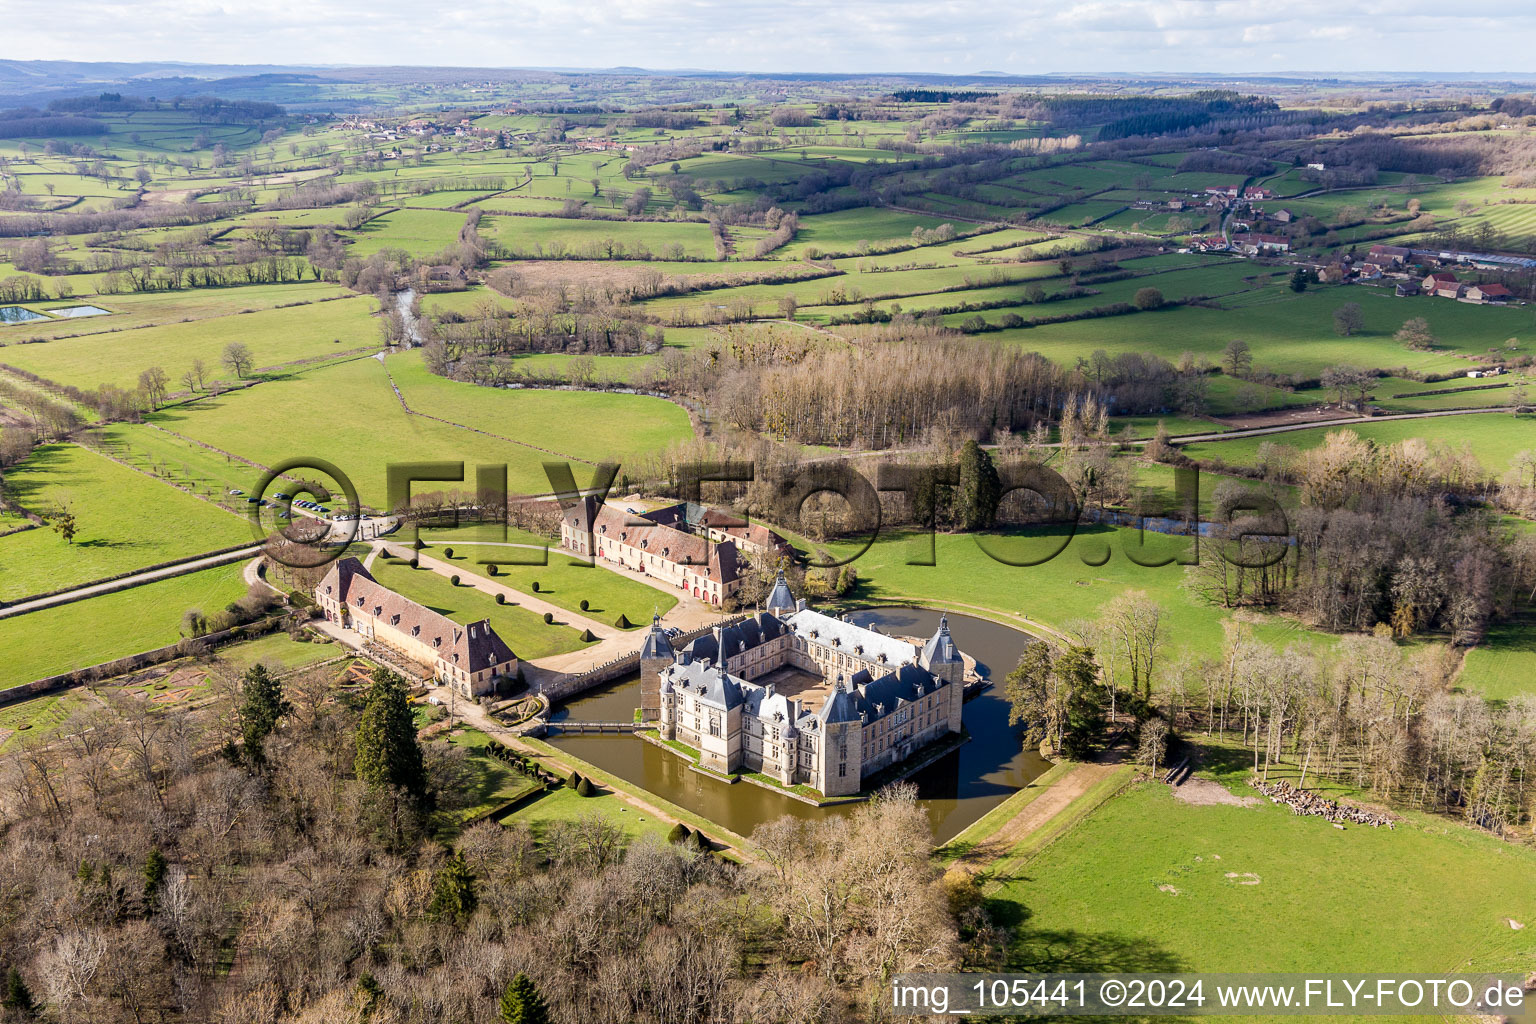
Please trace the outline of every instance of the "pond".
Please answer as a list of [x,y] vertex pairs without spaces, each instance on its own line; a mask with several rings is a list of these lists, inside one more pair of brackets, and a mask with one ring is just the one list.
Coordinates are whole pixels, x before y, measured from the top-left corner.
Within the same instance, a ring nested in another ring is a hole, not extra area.
[[71,318],[90,317],[104,315],[110,315],[112,311],[91,305],[78,305],[46,310],[52,316],[64,318]]
[[[1001,693],[1000,678],[1014,667],[1031,637],[1007,626],[970,616],[950,614],[950,628],[960,648],[977,660],[978,670],[998,682],[964,705],[963,720],[972,739],[911,776],[939,842],[954,836],[1050,766],[1033,750],[1023,750],[1019,728],[1008,724],[1008,705]],[[634,736],[554,734],[550,743],[740,834],[749,834],[757,824],[788,814],[807,819],[848,812],[857,804],[818,808],[745,782],[729,784],[692,771],[681,757]],[[582,695],[555,710],[554,720],[622,721],[630,719],[639,702],[639,676]],[[851,618],[862,625],[876,624],[886,633],[926,637],[936,630],[939,612],[913,608],[884,608],[851,613]]]
[[7,324],[20,324],[50,319],[44,315],[20,306],[2,306],[0,310],[0,323]]

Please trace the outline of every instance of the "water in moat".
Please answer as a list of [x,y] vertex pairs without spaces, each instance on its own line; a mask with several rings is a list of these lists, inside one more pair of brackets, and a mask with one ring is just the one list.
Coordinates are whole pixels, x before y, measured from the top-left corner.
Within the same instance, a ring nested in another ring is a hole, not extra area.
[[[949,839],[1045,770],[1049,764],[1032,750],[1023,750],[1018,727],[1008,725],[1008,705],[1001,692],[1001,678],[1015,666],[1030,636],[1004,625],[964,615],[949,614],[950,628],[959,648],[976,659],[980,671],[996,684],[965,704],[963,718],[971,740],[911,776],[928,811],[937,841]],[[818,808],[743,781],[730,785],[691,770],[681,757],[632,735],[552,735],[550,742],[585,760],[743,835],[758,824],[788,814],[808,819],[848,812],[855,804]],[[628,721],[639,703],[639,676],[583,694],[557,709],[553,720]],[[936,629],[940,613],[916,608],[885,608],[852,613],[852,619],[862,625],[875,624],[889,634],[927,638]]]

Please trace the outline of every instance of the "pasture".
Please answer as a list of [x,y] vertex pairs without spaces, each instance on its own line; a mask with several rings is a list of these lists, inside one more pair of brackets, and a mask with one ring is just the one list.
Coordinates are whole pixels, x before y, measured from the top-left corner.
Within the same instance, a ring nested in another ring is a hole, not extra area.
[[5,472],[7,499],[44,516],[66,508],[75,518],[78,532],[71,543],[47,526],[0,536],[0,602],[14,602],[29,595],[67,588],[159,563],[251,540],[250,525],[231,513],[75,444],[40,446],[27,461]]
[[183,614],[192,607],[211,615],[246,594],[241,564],[236,563],[159,581],[131,589],[11,617],[0,619],[0,686],[8,686],[71,671],[175,643],[181,637],[180,628]]
[[1028,916],[1008,956],[1008,970],[1151,971],[1524,972],[1536,950],[1527,930],[1514,929],[1536,919],[1536,852],[1440,819],[1409,813],[1395,830],[1353,827],[1340,832],[1316,817],[1300,817],[1264,799],[1252,806],[1196,806],[1178,801],[1167,786],[1142,782],[1103,806],[1028,862],[1019,876],[1004,880],[994,899],[1015,917]]

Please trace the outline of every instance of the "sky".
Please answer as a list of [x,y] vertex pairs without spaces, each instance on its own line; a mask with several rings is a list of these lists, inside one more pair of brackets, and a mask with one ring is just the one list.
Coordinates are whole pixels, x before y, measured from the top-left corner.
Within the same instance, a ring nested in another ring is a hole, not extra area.
[[457,0],[262,0],[0,0],[8,58],[258,64],[399,64],[425,66],[694,68],[725,71],[1007,73],[1094,72],[1455,72],[1488,73],[1532,70],[1529,57],[1536,39],[1536,4],[1528,0],[1483,0],[1475,6],[1443,0],[840,0],[495,0],[470,5]]

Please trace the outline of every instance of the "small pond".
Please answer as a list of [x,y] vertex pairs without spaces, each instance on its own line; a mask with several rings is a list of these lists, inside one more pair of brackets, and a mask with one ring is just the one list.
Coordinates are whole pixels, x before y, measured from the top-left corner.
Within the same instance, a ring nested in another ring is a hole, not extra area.
[[0,323],[7,324],[20,324],[50,319],[44,315],[20,306],[0,306]]
[[90,317],[104,315],[110,315],[112,311],[92,305],[78,305],[48,310],[49,314],[56,317],[69,318]]

